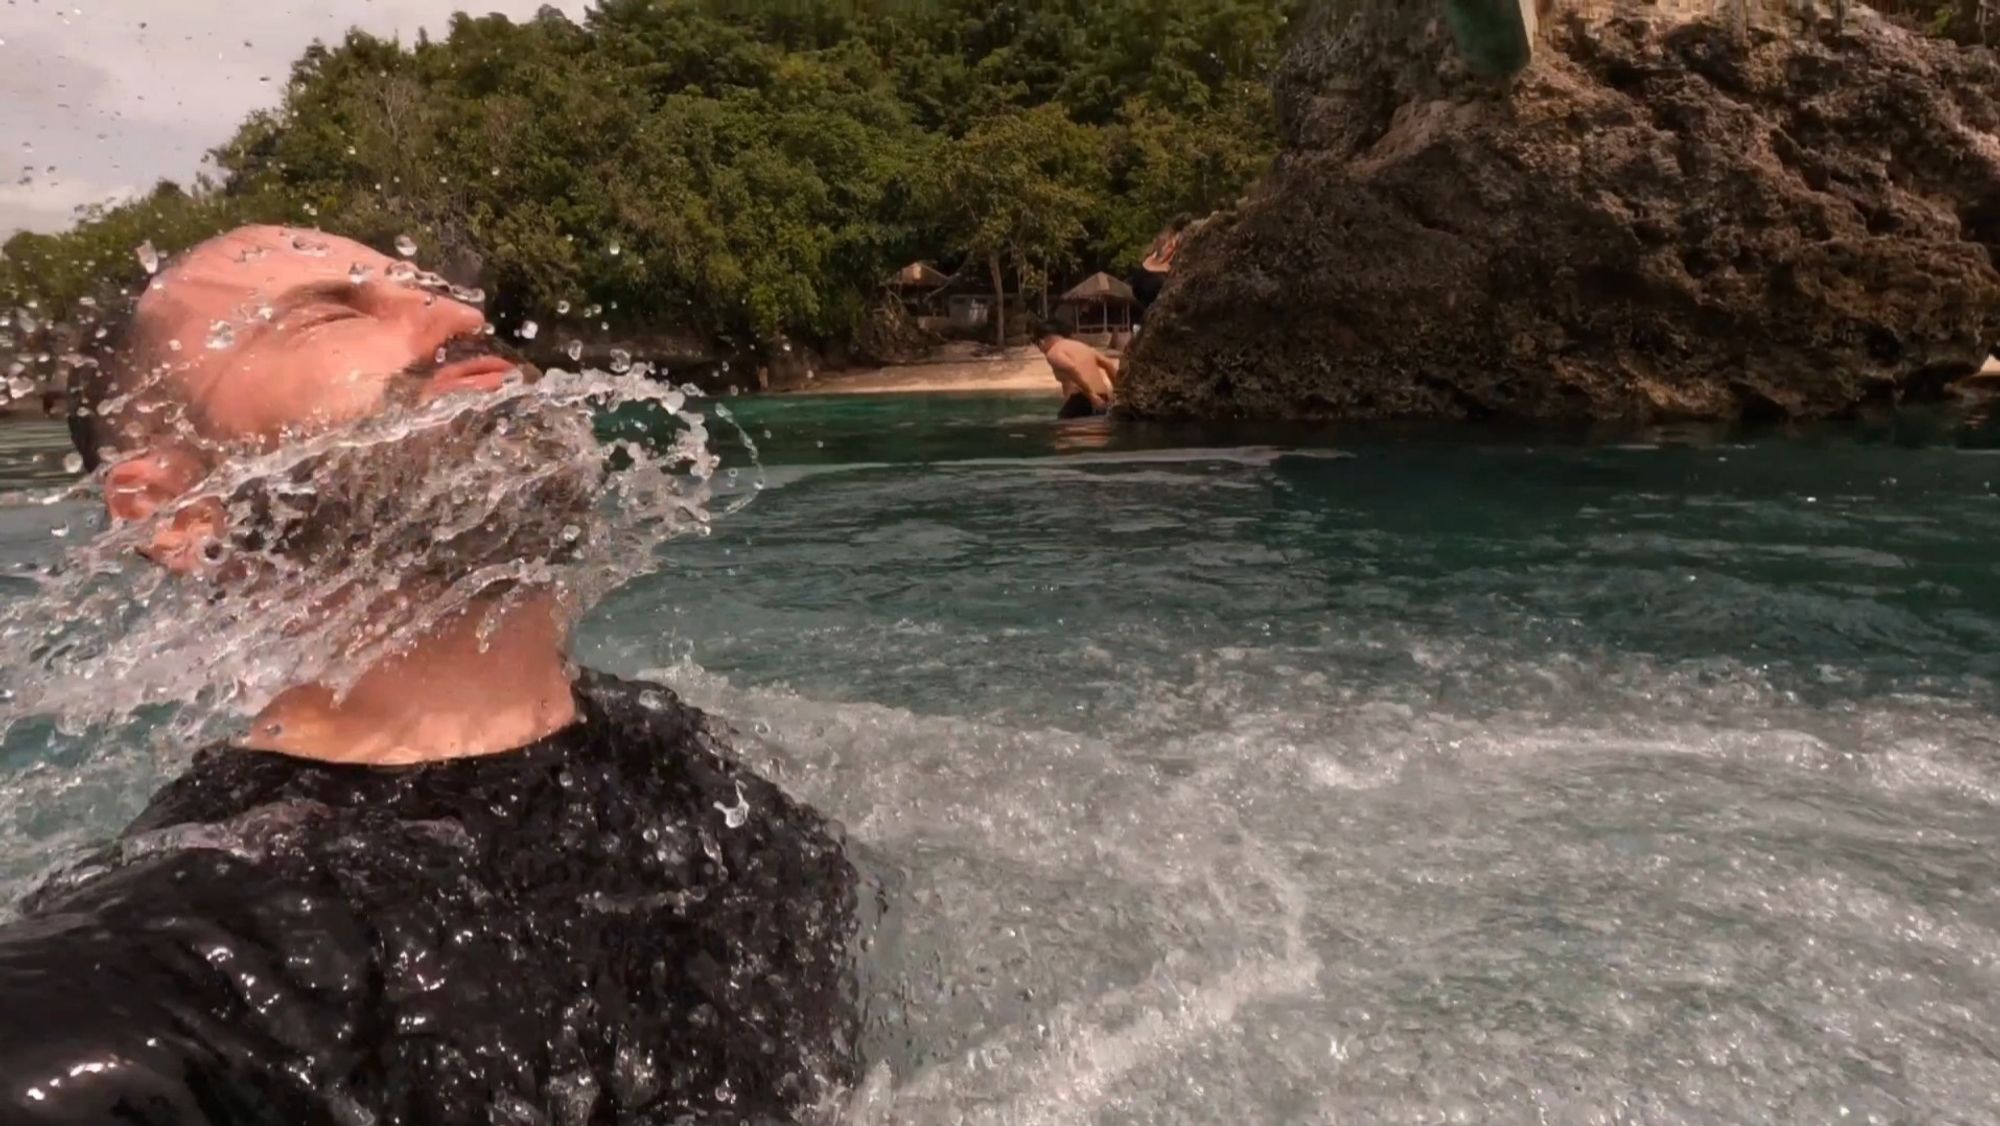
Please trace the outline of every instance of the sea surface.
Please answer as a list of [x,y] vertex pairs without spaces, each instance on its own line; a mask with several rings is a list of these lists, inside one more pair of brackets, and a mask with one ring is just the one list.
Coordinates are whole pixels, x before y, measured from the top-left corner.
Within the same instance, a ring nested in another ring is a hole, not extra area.
[[[1040,397],[745,398],[729,404],[762,461],[731,450],[744,507],[596,609],[577,646],[589,665],[662,679],[734,725],[746,754],[845,825],[885,904],[863,956],[872,1076],[839,1113],[845,1123],[2000,1122],[2000,436],[1941,416],[1756,435],[1695,428],[1614,433],[1146,427],[1054,422]],[[28,726],[0,747],[0,902],[132,814],[175,759],[135,744],[80,747]],[[0,568],[53,559],[76,505],[0,507]],[[44,489],[63,480],[59,427],[0,428],[0,486]]]

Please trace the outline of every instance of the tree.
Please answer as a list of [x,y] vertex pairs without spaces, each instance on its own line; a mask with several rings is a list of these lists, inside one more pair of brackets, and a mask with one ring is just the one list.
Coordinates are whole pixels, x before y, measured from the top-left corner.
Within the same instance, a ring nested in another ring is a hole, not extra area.
[[974,127],[962,140],[943,144],[926,180],[926,199],[942,228],[950,232],[957,249],[988,266],[996,298],[996,341],[1004,346],[1006,339],[1004,263],[1011,260],[1069,265],[1087,231],[1085,222],[1104,183],[1103,153],[1094,132],[1071,121],[1058,106],[1044,106],[991,118]]
[[0,264],[0,302],[59,311],[112,280],[134,281],[141,241],[169,253],[240,222],[265,221],[329,227],[389,251],[403,234],[418,241],[424,263],[480,262],[495,321],[558,324],[554,307],[600,308],[591,321],[697,333],[728,349],[777,339],[842,344],[859,329],[886,273],[909,260],[972,257],[999,292],[1050,287],[1054,274],[1089,257],[1125,264],[1173,214],[1227,204],[1259,173],[1276,145],[1265,81],[1296,0],[944,0],[914,5],[904,0],[599,0],[579,25],[548,9],[522,25],[497,17],[454,17],[445,36],[406,44],[358,33],[309,48],[294,65],[279,107],[252,115],[215,154],[221,180],[87,211],[69,233],[10,239]]

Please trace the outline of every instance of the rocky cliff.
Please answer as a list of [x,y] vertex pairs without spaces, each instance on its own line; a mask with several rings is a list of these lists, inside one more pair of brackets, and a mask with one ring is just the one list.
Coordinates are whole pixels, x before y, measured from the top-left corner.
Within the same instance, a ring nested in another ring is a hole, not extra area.
[[1439,3],[1342,0],[1309,15],[1277,81],[1286,150],[1261,188],[1190,241],[1132,356],[1120,398],[1125,410],[1156,416],[1629,418],[1840,415],[1865,403],[1937,396],[1951,379],[1976,369],[2000,333],[2000,66],[1992,53],[1916,36],[1857,6],[1835,13],[1727,2],[1564,3],[1543,7],[1532,62],[1508,79],[1476,74],[1453,44]]

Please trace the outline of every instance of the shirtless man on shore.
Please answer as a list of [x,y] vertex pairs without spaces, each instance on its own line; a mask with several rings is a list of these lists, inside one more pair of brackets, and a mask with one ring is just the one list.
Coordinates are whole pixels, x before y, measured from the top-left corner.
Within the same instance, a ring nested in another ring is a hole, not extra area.
[[1044,325],[1035,345],[1044,355],[1067,396],[1057,416],[1062,419],[1106,415],[1114,401],[1114,385],[1119,369],[1119,361],[1080,341],[1068,337],[1052,326]]

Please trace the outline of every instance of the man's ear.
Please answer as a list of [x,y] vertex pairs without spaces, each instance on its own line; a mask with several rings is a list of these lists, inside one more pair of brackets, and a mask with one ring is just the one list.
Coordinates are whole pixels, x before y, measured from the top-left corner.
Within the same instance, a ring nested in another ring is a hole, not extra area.
[[189,573],[200,567],[204,548],[221,537],[226,519],[222,505],[210,498],[183,505],[180,499],[201,480],[204,471],[197,459],[179,451],[145,451],[116,462],[105,471],[104,490],[107,508],[113,519],[122,522],[146,521],[166,509],[170,514],[154,528],[149,542],[140,549],[149,559],[176,572]]
[[190,458],[173,451],[145,451],[120,460],[106,469],[103,483],[107,510],[116,521],[129,522],[145,520],[181,496],[197,482],[199,469]]

